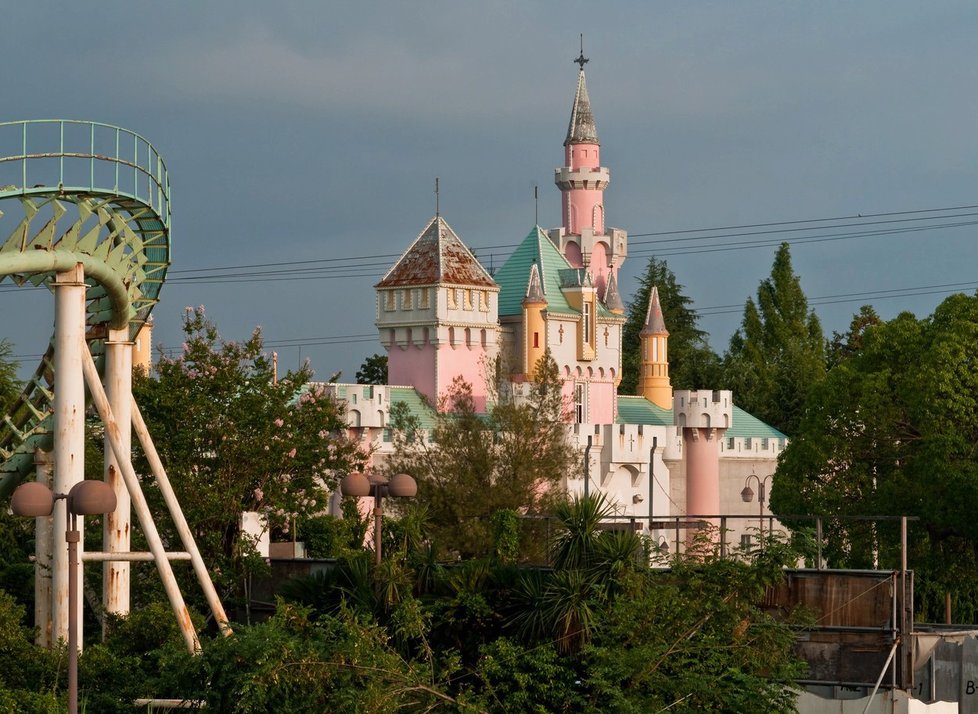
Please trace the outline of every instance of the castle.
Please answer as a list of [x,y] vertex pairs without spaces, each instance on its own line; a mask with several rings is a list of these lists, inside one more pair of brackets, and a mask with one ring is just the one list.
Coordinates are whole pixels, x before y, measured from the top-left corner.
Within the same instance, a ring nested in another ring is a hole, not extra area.
[[555,183],[562,195],[562,226],[548,231],[536,225],[494,275],[487,271],[441,215],[436,215],[376,285],[376,323],[380,342],[388,353],[388,386],[336,384],[326,386],[346,407],[351,433],[380,460],[391,450],[388,419],[390,405],[401,401],[429,427],[434,423],[430,407],[458,376],[472,384],[477,408],[485,408],[487,396],[485,366],[500,356],[516,388],[533,380],[533,368],[548,349],[559,367],[570,418],[568,428],[589,462],[563,485],[569,493],[602,491],[614,505],[617,516],[644,529],[652,525],[652,537],[679,545],[687,516],[753,516],[724,521],[727,542],[748,543],[766,509],[765,492],[786,436],[735,406],[730,391],[673,391],[669,380],[668,332],[655,288],[651,292],[642,339],[639,395],[617,395],[621,376],[624,309],[617,275],[627,256],[628,232],[607,226],[603,198],[611,178],[609,168],[601,166],[597,129],[587,90],[582,53],[564,149],[564,165],[555,170]]

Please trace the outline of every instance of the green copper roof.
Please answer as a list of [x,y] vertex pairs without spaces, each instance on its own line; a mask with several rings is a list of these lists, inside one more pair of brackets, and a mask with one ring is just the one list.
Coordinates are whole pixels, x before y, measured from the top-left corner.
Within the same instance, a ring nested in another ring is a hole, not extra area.
[[730,428],[725,432],[724,436],[739,438],[747,437],[762,438],[773,438],[786,439],[786,435],[738,407],[734,406],[732,424]]
[[418,417],[421,428],[428,430],[434,429],[436,422],[436,414],[434,410],[422,396],[412,387],[390,386],[390,400],[392,404],[399,403],[406,404],[411,414]]
[[654,404],[643,397],[635,396],[618,396],[618,415],[616,423],[625,424],[641,424],[665,426],[673,426],[673,420],[672,411]]
[[542,290],[548,303],[548,311],[558,313],[579,314],[569,306],[560,289],[560,271],[572,268],[539,226],[535,226],[493,277],[500,287],[498,315],[522,315],[522,302],[529,284],[530,270],[533,263],[537,263],[540,273]]
[[[623,424],[641,424],[665,426],[673,426],[672,410],[668,410],[654,404],[643,397],[635,396],[618,396],[618,415],[616,423]],[[771,438],[786,439],[786,435],[768,425],[742,409],[734,405],[731,427],[725,431],[724,436],[738,438],[750,437],[755,438]]]

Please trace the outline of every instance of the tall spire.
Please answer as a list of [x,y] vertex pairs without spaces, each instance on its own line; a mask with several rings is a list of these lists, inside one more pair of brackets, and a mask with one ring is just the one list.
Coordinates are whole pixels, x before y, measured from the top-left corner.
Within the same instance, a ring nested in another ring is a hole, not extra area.
[[596,126],[587,90],[585,75],[582,64],[578,77],[578,83],[564,146],[572,144],[600,144],[597,133]]

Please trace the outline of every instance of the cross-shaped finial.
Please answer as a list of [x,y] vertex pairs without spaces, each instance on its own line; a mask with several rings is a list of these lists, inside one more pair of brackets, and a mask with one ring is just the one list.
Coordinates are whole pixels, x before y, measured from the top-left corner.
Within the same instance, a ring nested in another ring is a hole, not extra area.
[[582,72],[584,68],[584,64],[588,63],[590,58],[586,58],[583,54],[583,33],[581,33],[580,38],[580,53],[579,57],[573,60],[573,61],[579,65]]

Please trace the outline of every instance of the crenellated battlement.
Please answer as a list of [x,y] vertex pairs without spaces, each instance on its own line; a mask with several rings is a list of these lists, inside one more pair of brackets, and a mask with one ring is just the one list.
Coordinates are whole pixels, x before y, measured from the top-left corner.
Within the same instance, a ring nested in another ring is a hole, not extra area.
[[675,390],[673,396],[673,406],[674,422],[677,427],[684,428],[705,428],[728,429],[732,422],[733,405],[732,392],[728,390]]

